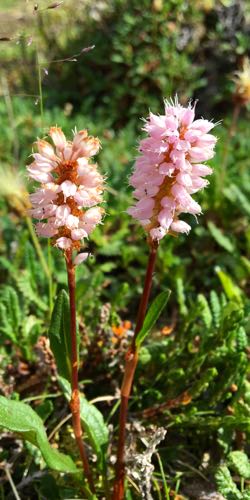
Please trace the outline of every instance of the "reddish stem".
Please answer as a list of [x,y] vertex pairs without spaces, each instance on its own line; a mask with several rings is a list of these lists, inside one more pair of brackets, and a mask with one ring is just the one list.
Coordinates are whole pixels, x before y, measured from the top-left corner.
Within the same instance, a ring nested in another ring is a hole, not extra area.
[[75,267],[72,261],[72,250],[66,250],[66,261],[68,280],[70,307],[71,353],[71,391],[72,389],[70,407],[72,414],[72,421],[75,438],[79,451],[83,466],[84,473],[86,477],[92,492],[95,492],[94,484],[82,438],[82,429],[80,415],[80,401],[78,385],[78,365],[77,346],[76,323],[76,312],[75,289],[76,288],[75,281]]
[[112,500],[124,500],[125,467],[124,453],[125,451],[126,426],[128,411],[128,404],[133,382],[135,372],[138,360],[138,351],[136,347],[136,338],[142,327],[146,313],[150,293],[152,285],[152,281],[157,252],[158,244],[149,240],[150,251],[143,291],[140,302],[137,318],[136,327],[132,341],[125,358],[125,370],[121,390],[121,400],[119,420],[119,429],[118,446],[116,468],[116,475]]

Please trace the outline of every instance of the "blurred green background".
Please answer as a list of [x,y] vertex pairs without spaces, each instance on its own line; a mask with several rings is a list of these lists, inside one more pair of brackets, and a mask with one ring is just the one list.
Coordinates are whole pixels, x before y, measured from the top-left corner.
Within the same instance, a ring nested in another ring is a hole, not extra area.
[[[250,228],[250,129],[249,118],[250,84],[249,50],[250,32],[250,2],[234,0],[139,0],[61,1],[2,0],[0,7],[0,201],[1,218],[0,235],[0,319],[1,393],[16,399],[35,398],[34,408],[42,395],[59,392],[50,367],[41,365],[41,338],[46,337],[49,321],[48,281],[30,222],[25,213],[27,190],[31,191],[32,185],[28,185],[25,170],[36,137],[46,135],[50,126],[57,124],[70,136],[72,128],[88,128],[90,133],[99,136],[103,146],[98,158],[101,171],[108,178],[105,196],[106,216],[103,226],[97,228],[87,245],[94,257],[77,270],[78,313],[81,329],[81,358],[86,360],[80,376],[86,381],[84,389],[88,398],[117,394],[127,340],[127,329],[120,338],[116,330],[125,320],[134,323],[147,257],[147,249],[143,232],[125,212],[132,200],[128,182],[141,132],[142,119],[149,111],[163,113],[163,99],[178,96],[181,103],[197,99],[197,115],[220,122],[214,131],[219,139],[212,165],[214,170],[209,187],[197,197],[204,211],[197,222],[191,217],[192,230],[189,236],[166,237],[161,244],[156,270],[153,295],[166,287],[172,290],[171,298],[161,323],[142,351],[131,408],[134,415],[146,408],[176,400],[172,408],[166,407],[153,418],[138,417],[147,429],[152,424],[169,428],[167,438],[160,449],[166,479],[174,498],[203,499],[202,490],[208,495],[218,488],[227,500],[247,499],[248,474],[231,464],[230,453],[239,449],[249,454],[250,416],[249,352]],[[77,487],[50,473],[33,484],[23,485],[22,493],[28,498],[67,498],[78,493]],[[51,249],[49,255],[54,295],[67,284],[63,259],[57,250]],[[45,414],[48,430],[52,430],[67,408],[59,395],[54,401],[54,409]],[[225,460],[233,475],[237,490],[234,497],[226,489],[225,469],[220,469],[220,461]],[[158,463],[155,459],[153,498],[161,498],[163,480]],[[15,482],[21,482],[27,464],[23,451],[13,470]],[[115,427],[117,416],[106,403],[98,406]],[[0,481],[1,498],[9,498],[10,488],[4,475]],[[29,449],[32,462],[31,473],[35,474],[40,462],[33,449]],[[72,446],[63,433],[60,437],[60,446],[71,452]],[[130,484],[126,498],[140,498],[140,493]],[[7,447],[1,459],[13,461],[13,452]],[[40,243],[46,263],[48,259],[47,242],[43,239]],[[187,393],[188,397],[178,401],[179,396]],[[89,351],[85,348],[88,333]]]

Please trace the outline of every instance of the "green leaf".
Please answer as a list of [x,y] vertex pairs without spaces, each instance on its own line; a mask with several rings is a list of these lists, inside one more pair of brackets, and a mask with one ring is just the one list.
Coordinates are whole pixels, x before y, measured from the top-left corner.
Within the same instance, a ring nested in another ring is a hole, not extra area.
[[185,316],[188,314],[188,310],[186,304],[186,299],[184,287],[183,279],[179,277],[179,278],[176,279],[176,287],[177,299],[179,306],[181,315]]
[[250,490],[249,488],[245,490],[242,494],[242,500],[250,500]]
[[21,402],[13,401],[1,396],[0,397],[0,427],[7,429],[12,432],[17,433],[21,438],[30,442],[39,449],[47,465],[52,469],[62,472],[69,472],[74,473],[78,471],[74,463],[70,457],[63,454],[51,447],[48,441],[42,420],[30,406]]
[[243,256],[241,256],[240,259],[245,268],[245,269],[250,276],[250,261],[247,257]]
[[222,271],[220,267],[216,267],[216,272],[219,277],[220,280],[224,290],[226,294],[229,299],[235,299],[239,302],[242,303],[242,293],[239,287],[236,286],[230,276],[223,271]]
[[229,200],[234,202],[243,209],[244,212],[248,215],[250,215],[250,205],[249,200],[244,193],[240,190],[238,186],[231,184],[228,188],[224,189],[224,193]]
[[212,290],[210,293],[210,301],[211,309],[213,316],[214,323],[216,328],[218,328],[220,324],[221,316],[221,309],[222,309],[219,297],[215,290]]
[[202,318],[205,324],[205,325],[208,329],[211,327],[213,319],[210,308],[208,302],[206,298],[203,294],[198,294],[197,301],[201,308],[201,312]]
[[47,419],[52,413],[54,409],[54,406],[51,400],[49,399],[45,399],[41,404],[36,407],[36,412],[42,420],[44,423]]
[[0,303],[0,333],[4,336],[5,336],[11,340],[15,343],[17,342],[17,339],[12,327],[9,321],[7,308],[6,307],[3,303]]
[[39,296],[33,289],[31,283],[31,278],[28,271],[26,270],[13,275],[13,277],[15,280],[18,288],[22,294],[28,301],[29,303],[33,303],[42,311],[47,311],[48,307],[47,305]]
[[[103,417],[101,413],[94,405],[89,403],[83,395],[80,395],[80,405],[81,419],[83,423],[84,430],[85,430],[99,461],[103,461],[108,441],[108,429],[104,421]],[[59,383],[67,400],[70,401],[71,397],[71,389],[70,385],[68,381],[62,377],[59,377]]]
[[217,244],[226,250],[230,253],[233,253],[234,251],[234,246],[229,238],[225,236],[222,232],[213,222],[209,221],[208,223],[208,227],[210,232]]
[[137,336],[136,341],[136,346],[139,347],[150,332],[158,319],[161,313],[166,305],[170,295],[170,290],[166,290],[168,291],[161,292],[155,299],[149,308],[149,309],[144,320],[143,326]]
[[245,479],[250,479],[250,462],[247,455],[243,452],[239,451],[234,451],[228,454],[228,464],[231,469],[239,475],[243,477]]
[[216,482],[219,493],[221,493],[228,500],[239,500],[242,498],[240,492],[235,484],[227,467],[223,465],[219,467],[215,475]]
[[194,383],[190,390],[188,391],[192,399],[196,398],[202,394],[208,388],[210,384],[218,374],[218,372],[216,368],[208,368],[202,375],[200,379]]
[[7,285],[2,288],[0,292],[1,302],[3,302],[5,305],[8,311],[8,320],[12,326],[13,330],[17,331],[20,324],[21,318],[21,312],[19,304],[18,296],[14,288],[10,286]]
[[70,314],[69,299],[65,290],[61,290],[57,297],[54,307],[48,333],[50,341],[50,346],[56,360],[59,375],[60,375],[70,381],[71,379],[71,349],[70,326]]

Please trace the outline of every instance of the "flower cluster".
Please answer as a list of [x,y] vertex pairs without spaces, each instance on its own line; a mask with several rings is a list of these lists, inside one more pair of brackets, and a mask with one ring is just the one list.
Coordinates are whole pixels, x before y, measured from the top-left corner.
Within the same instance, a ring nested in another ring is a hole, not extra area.
[[169,232],[175,233],[188,232],[191,228],[187,223],[178,219],[181,213],[199,214],[201,210],[200,205],[194,201],[191,195],[203,188],[209,183],[203,178],[212,173],[212,169],[202,163],[214,157],[214,147],[217,139],[209,132],[216,124],[204,119],[195,120],[195,108],[190,105],[186,108],[180,105],[176,99],[174,103],[165,102],[165,114],[160,116],[150,113],[143,129],[148,133],[148,137],[140,141],[139,150],[141,154],[136,161],[134,171],[130,179],[130,184],[135,188],[134,197],[138,200],[133,208],[129,208],[128,213],[140,222],[152,240],[160,240]]
[[[38,152],[33,154],[34,162],[27,167],[30,178],[42,184],[40,188],[29,196],[33,207],[29,214],[40,221],[36,225],[37,235],[52,238],[55,245],[64,250],[79,250],[81,246],[81,240],[88,237],[97,224],[101,222],[103,209],[96,205],[102,201],[103,183],[103,178],[97,169],[97,165],[90,163],[90,158],[96,154],[101,146],[98,139],[88,135],[86,129],[74,134],[73,141],[67,141],[61,129],[53,126],[48,132],[55,146],[44,140],[38,140],[36,144]],[[85,259],[88,254],[84,253],[76,256],[75,263],[77,264]]]

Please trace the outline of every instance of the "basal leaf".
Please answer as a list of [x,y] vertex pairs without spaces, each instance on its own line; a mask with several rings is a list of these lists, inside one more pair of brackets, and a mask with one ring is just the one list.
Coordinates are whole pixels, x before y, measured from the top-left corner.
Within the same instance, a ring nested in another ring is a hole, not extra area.
[[78,471],[74,463],[70,457],[63,454],[51,447],[48,441],[42,420],[30,406],[21,402],[13,401],[1,396],[0,397],[0,427],[7,429],[12,432],[17,433],[23,439],[28,441],[37,447],[38,447],[47,465],[52,469],[62,472],[69,472],[74,473]]
[[59,375],[60,375],[70,381],[71,379],[71,362],[70,364],[71,355],[70,322],[69,298],[65,290],[61,290],[57,297],[54,307],[48,333],[50,341],[50,346],[56,360]]
[[166,290],[168,291],[161,292],[155,299],[149,308],[147,313],[142,327],[136,338],[136,346],[139,347],[150,332],[158,319],[161,313],[166,305],[170,295],[170,290]]

